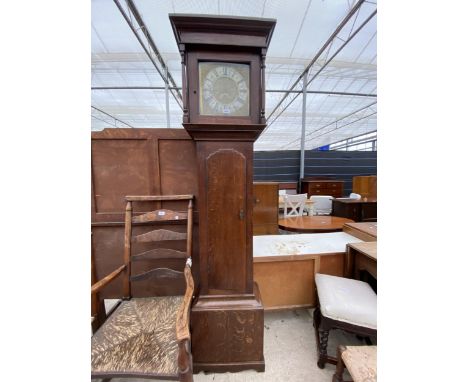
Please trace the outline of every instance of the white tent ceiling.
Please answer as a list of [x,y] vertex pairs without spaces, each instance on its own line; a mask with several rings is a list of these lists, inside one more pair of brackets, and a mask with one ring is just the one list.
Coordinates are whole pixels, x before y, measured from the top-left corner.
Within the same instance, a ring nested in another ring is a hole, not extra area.
[[[212,14],[275,18],[277,23],[267,56],[266,92],[266,115],[269,119],[267,128],[255,144],[255,150],[272,150],[299,149],[302,124],[302,95],[296,92],[302,91],[303,81],[291,88],[325,43],[358,0],[219,0],[132,0],[177,86],[181,87],[181,70],[180,57],[169,21],[168,13]],[[306,123],[306,149],[311,149],[377,130],[376,121],[376,17],[371,17],[376,8],[376,1],[364,1],[309,70],[307,90],[324,92],[307,94]],[[92,0],[92,130],[100,130],[107,127],[136,127],[157,128],[167,127],[165,82],[138,41],[116,4],[119,3],[126,14],[133,16],[125,0]],[[181,128],[182,112],[176,99],[169,95],[170,127]],[[323,66],[344,43],[344,47],[327,65]],[[289,89],[295,90],[277,107]],[[140,29],[137,33],[147,45],[147,41]],[[162,89],[141,89],[141,87],[159,87]],[[359,31],[355,33],[368,18],[371,18]]]

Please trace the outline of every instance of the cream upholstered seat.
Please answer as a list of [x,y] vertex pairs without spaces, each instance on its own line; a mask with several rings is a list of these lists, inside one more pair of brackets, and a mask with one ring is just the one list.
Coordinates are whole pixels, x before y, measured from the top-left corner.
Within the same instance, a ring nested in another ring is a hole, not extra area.
[[309,199],[313,201],[313,214],[316,215],[330,215],[332,211],[332,203],[333,197],[329,195],[313,195],[309,197],[311,198]]
[[373,329],[377,329],[377,296],[368,283],[361,281],[339,277],[321,274],[316,274],[315,278],[320,304],[320,308],[322,315],[331,319]]

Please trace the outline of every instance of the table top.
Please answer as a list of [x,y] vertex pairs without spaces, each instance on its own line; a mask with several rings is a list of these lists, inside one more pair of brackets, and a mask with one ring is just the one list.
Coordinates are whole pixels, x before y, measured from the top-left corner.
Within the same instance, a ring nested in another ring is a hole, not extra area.
[[374,237],[377,237],[377,222],[368,223],[366,222],[361,222],[357,223],[346,223],[345,226],[353,229],[367,234]]
[[362,242],[352,243],[348,244],[349,246],[350,247],[361,253],[366,256],[377,261],[377,242],[375,241],[373,242]]
[[333,216],[322,216],[297,216],[279,219],[278,226],[282,229],[297,232],[330,232],[341,231],[345,223],[353,223],[353,220],[341,217]]
[[341,203],[363,204],[364,203],[377,203],[377,198],[371,197],[365,197],[360,199],[344,198],[335,198],[331,201],[334,203],[336,202]]
[[341,232],[335,232],[333,233],[299,234],[281,235],[265,235],[253,236],[253,252],[254,262],[273,261],[281,261],[305,258],[309,256],[314,256],[327,254],[346,253],[346,245],[350,243],[358,243],[362,240],[351,235]]

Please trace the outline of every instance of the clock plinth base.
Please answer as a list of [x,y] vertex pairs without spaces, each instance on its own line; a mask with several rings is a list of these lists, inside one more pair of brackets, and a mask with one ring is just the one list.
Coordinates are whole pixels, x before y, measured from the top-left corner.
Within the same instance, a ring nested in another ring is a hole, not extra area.
[[192,308],[191,316],[193,368],[196,373],[201,371],[222,372],[236,372],[251,369],[263,372],[265,367],[263,348],[264,311],[257,285],[255,283],[254,294],[232,295],[201,296]]

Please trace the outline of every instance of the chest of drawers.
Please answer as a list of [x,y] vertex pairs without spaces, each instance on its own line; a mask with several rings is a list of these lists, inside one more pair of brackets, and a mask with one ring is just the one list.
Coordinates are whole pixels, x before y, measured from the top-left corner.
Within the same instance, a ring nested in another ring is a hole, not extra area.
[[344,181],[336,180],[311,180],[303,179],[301,183],[301,193],[307,193],[309,198],[312,195],[329,195],[335,197],[342,197],[343,195]]

